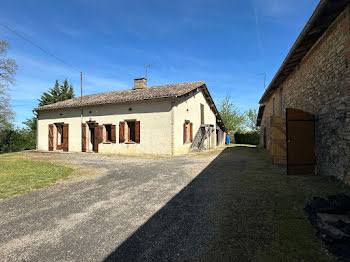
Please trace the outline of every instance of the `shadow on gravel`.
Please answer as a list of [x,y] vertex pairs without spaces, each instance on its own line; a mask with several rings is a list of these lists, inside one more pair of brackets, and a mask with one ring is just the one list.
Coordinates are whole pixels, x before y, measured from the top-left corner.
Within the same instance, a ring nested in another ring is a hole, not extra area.
[[[188,260],[198,258],[205,250],[206,246],[215,233],[215,222],[218,216],[217,201],[220,194],[224,194],[226,182],[230,179],[227,170],[231,170],[244,167],[244,163],[238,163],[233,161],[230,152],[238,150],[234,148],[226,148],[186,187],[174,197],[160,210],[155,214],[144,224],[109,255],[104,261],[141,261]],[[228,185],[226,189],[231,190]]]

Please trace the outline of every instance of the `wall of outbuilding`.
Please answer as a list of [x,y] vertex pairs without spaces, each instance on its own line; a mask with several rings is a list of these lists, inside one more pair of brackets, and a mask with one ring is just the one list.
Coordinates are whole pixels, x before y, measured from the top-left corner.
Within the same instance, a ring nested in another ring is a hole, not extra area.
[[[298,67],[269,99],[266,105],[261,125],[261,144],[263,141],[264,130],[266,127],[267,135],[267,147],[269,144],[269,132],[270,120],[273,109],[273,99],[275,99],[275,114],[285,116],[285,108],[294,108],[303,110],[314,114],[316,119],[316,131],[315,135],[316,149],[317,173],[335,176],[345,182],[350,183],[350,72],[350,23],[349,8],[347,7],[332,24],[304,58]],[[280,93],[282,89],[282,112],[279,107],[280,101]]]

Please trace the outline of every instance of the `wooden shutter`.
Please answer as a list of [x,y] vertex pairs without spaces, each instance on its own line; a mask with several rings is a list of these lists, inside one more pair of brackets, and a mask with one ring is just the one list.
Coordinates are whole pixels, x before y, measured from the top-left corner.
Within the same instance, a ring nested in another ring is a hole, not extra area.
[[187,136],[186,127],[187,123],[185,122],[183,125],[183,140],[184,138],[183,143],[185,144],[187,140]]
[[206,123],[204,121],[204,105],[202,104],[200,104],[200,108],[201,118],[201,124],[202,124]]
[[48,149],[49,151],[53,151],[54,135],[54,133],[53,128],[54,128],[53,124],[49,124],[48,142]]
[[99,142],[100,138],[99,134],[100,132],[99,125],[97,124],[95,124],[94,129],[94,152],[98,153]]
[[99,138],[98,142],[101,143],[104,141],[104,129],[103,125],[99,125],[98,127],[99,131]]
[[140,143],[140,121],[136,121],[135,124],[135,141],[136,143]]
[[193,123],[190,123],[190,142],[194,141],[193,140]]
[[124,143],[125,141],[125,122],[120,122],[119,125],[119,143]]
[[82,125],[82,152],[86,152],[86,140],[87,142],[86,135],[86,125],[84,122]]
[[69,129],[69,125],[67,124],[63,124],[63,151],[67,152],[68,151],[68,147],[69,143],[68,139],[69,133],[68,135]]
[[112,143],[116,143],[116,125],[111,125],[111,141]]

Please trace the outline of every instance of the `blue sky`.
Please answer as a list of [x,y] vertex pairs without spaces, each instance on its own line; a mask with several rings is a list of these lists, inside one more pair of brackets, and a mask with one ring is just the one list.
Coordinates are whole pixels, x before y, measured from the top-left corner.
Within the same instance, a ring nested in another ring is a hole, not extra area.
[[[256,76],[260,73],[267,72],[267,86],[317,5],[319,0],[256,0],[238,1],[208,0],[148,1],[91,1],[87,0],[35,1],[12,1],[2,1],[0,12],[0,23],[4,23],[80,70],[84,72],[84,94],[90,94],[132,88],[134,78],[145,76],[145,64],[152,64],[148,81],[149,85],[157,85],[205,80],[217,105],[229,92],[234,102],[241,111],[258,106],[259,99],[263,92],[263,76]],[[19,67],[16,78],[16,84],[11,87],[11,103],[16,116],[17,124],[32,116],[32,109],[37,106],[37,100],[43,92],[52,87],[56,79],[62,81],[66,78],[73,84],[76,94],[80,94],[80,74],[68,68],[63,64],[25,42],[17,36],[0,26],[0,38],[7,40],[11,47],[9,56],[15,59]]]

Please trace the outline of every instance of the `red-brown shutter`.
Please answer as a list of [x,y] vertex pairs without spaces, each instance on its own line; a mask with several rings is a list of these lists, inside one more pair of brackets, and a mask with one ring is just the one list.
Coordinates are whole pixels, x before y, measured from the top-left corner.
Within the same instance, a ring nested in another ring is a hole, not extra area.
[[99,139],[100,141],[99,135],[100,131],[99,126],[98,124],[95,124],[94,129],[94,152],[98,153],[99,143]]
[[53,129],[53,124],[49,124],[48,142],[48,149],[49,151],[53,151],[54,134]]
[[116,125],[112,125],[111,128],[111,141],[112,143],[116,143]]
[[190,123],[190,142],[194,141],[193,140],[193,123]]
[[185,144],[187,139],[186,136],[186,132],[187,134],[186,129],[186,121],[183,125],[183,143]]
[[86,125],[84,122],[82,125],[82,152],[86,152]]
[[104,129],[103,125],[100,125],[98,126],[99,130],[99,143],[102,143],[104,141],[103,138],[103,132],[104,134],[103,129]]
[[63,151],[67,152],[68,150],[68,143],[69,143],[68,139],[69,133],[68,134],[69,130],[69,125],[67,124],[63,124]]
[[124,143],[125,141],[125,122],[120,122],[119,125],[119,143]]
[[135,124],[135,141],[136,143],[140,143],[140,121],[136,121]]

